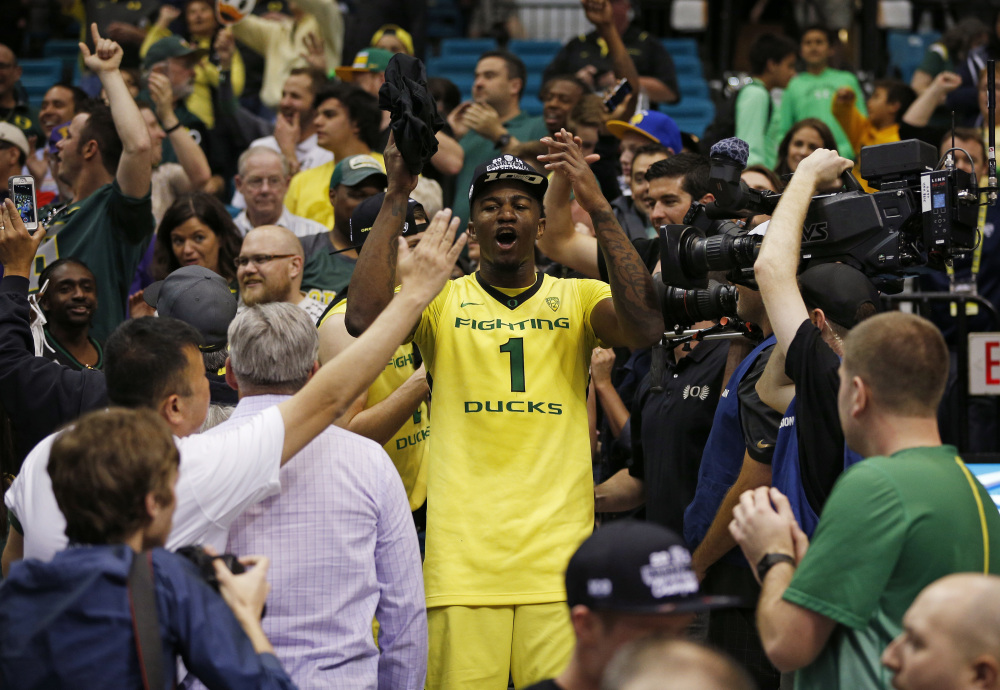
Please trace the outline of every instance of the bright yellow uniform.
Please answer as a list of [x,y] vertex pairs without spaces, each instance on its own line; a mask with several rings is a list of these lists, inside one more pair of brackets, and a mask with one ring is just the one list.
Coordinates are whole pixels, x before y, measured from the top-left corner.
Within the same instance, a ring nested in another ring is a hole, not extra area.
[[[407,493],[411,511],[418,509],[425,502],[427,494],[426,476],[428,471],[425,459],[430,433],[430,428],[427,404],[424,400],[403,426],[384,447],[400,475]],[[396,350],[391,361],[369,388],[365,410],[372,407],[386,398],[402,385],[416,370],[413,357],[414,349],[413,344],[404,344]],[[333,314],[346,314],[346,298],[327,311],[320,322],[320,326]]]
[[428,501],[425,578],[428,606],[499,606],[565,601],[564,570],[572,553],[592,531],[594,511],[586,400],[590,354],[598,343],[589,319],[594,306],[611,296],[609,285],[595,280],[564,280],[540,274],[534,286],[524,291],[502,291],[480,284],[477,274],[449,282],[424,312],[414,336],[433,381],[434,432],[429,444]]

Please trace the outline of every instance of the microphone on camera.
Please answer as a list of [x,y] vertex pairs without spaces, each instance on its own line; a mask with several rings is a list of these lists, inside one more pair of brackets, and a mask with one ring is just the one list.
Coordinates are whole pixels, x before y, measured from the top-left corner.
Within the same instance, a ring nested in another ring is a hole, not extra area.
[[710,148],[711,167],[709,185],[719,207],[731,209],[740,209],[744,207],[748,189],[740,177],[747,164],[749,155],[749,145],[744,141],[735,137],[720,140]]

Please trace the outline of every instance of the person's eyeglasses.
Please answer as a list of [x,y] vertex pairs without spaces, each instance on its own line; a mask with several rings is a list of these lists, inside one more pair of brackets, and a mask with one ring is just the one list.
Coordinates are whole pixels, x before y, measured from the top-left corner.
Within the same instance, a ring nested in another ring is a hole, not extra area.
[[266,264],[275,259],[291,258],[297,256],[296,254],[287,254],[283,255],[267,255],[239,256],[234,258],[233,262],[236,268],[240,268],[252,263],[258,266]]
[[15,68],[18,63],[0,62],[0,70],[9,70]]
[[279,186],[283,183],[283,179],[275,176],[275,177],[262,178],[256,177],[247,179],[245,185],[252,190],[257,190],[261,188],[266,180],[269,187],[274,188]]

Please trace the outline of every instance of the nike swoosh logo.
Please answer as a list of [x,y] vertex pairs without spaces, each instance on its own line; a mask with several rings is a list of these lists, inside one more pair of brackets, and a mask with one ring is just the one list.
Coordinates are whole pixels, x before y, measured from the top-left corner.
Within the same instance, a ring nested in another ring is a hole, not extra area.
[[460,308],[463,308],[467,306],[482,306],[482,304],[480,303],[467,302],[463,302],[460,304]]
[[757,449],[763,450],[771,447],[775,444],[764,443],[763,441],[758,441],[756,444]]

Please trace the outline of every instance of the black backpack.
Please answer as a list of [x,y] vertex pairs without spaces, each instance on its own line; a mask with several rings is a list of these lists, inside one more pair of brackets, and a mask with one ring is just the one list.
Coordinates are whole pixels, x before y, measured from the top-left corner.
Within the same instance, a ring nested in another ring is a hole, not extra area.
[[[730,81],[726,79],[720,94],[716,96],[715,111],[715,117],[705,130],[700,143],[701,151],[708,152],[710,148],[721,140],[735,136],[736,101],[739,93],[746,85],[741,80],[740,85],[734,87]],[[773,110],[773,102],[769,99],[768,117],[769,121]]]

